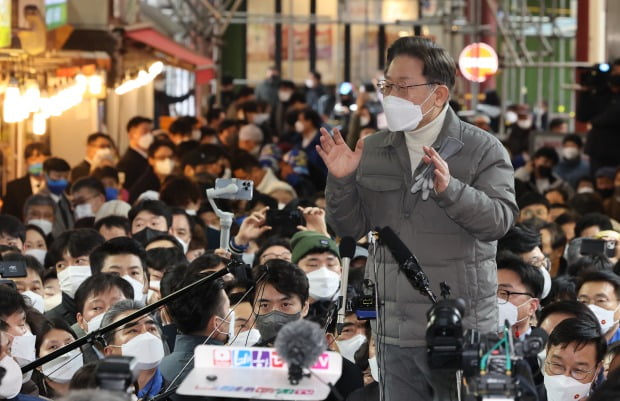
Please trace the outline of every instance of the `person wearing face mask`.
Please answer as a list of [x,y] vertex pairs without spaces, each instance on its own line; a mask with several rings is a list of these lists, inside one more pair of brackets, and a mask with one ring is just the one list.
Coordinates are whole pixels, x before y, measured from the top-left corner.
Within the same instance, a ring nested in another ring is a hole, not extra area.
[[561,157],[559,163],[554,167],[553,172],[558,175],[561,179],[570,184],[572,188],[576,189],[578,181],[581,177],[588,176],[590,175],[590,167],[589,162],[582,157],[583,145],[583,140],[581,135],[575,134],[568,134],[563,137],[562,142]]
[[284,133],[286,128],[286,121],[285,119],[286,113],[290,105],[290,100],[296,89],[294,82],[289,80],[281,80],[278,86],[278,101],[275,107],[271,107],[271,117],[270,115],[271,126],[277,137],[281,137]]
[[367,343],[367,331],[369,328],[368,321],[358,320],[356,315],[353,311],[345,315],[342,331],[336,338],[338,349],[342,356],[352,362],[356,362],[355,356],[359,349]]
[[203,144],[196,149],[185,154],[182,159],[181,164],[181,168],[183,175],[196,183],[203,189],[214,187],[215,179],[222,176],[224,172],[224,159],[228,156],[226,151],[221,145],[207,144]]
[[325,179],[327,172],[327,168],[316,149],[320,142],[319,141],[321,135],[319,131],[321,127],[322,121],[320,115],[315,111],[309,108],[305,108],[299,112],[295,124],[295,130],[298,135],[293,141],[294,148],[302,150],[306,153],[310,177],[313,183],[318,190],[325,188]]
[[101,181],[93,177],[88,176],[79,179],[71,185],[71,193],[74,216],[76,223],[79,219],[94,217],[106,200],[105,195],[105,189]]
[[129,189],[129,203],[133,204],[139,197],[143,193],[150,190],[158,192],[165,179],[174,173],[175,165],[176,167],[175,145],[171,142],[167,140],[157,140],[148,148],[148,163],[149,165],[135,183]]
[[[326,189],[327,221],[339,237],[361,238],[377,226],[391,226],[417,258],[432,282],[449,281],[453,296],[465,298],[468,308],[464,326],[486,332],[497,329],[495,241],[505,234],[513,224],[518,213],[514,192],[514,171],[504,147],[496,138],[473,126],[460,120],[449,106],[450,92],[455,84],[456,67],[454,61],[445,49],[428,39],[419,37],[398,38],[388,49],[385,79],[379,82],[388,129],[359,140],[353,151],[344,141],[338,129],[331,135],[324,129],[318,150],[329,170]],[[385,397],[387,401],[410,399],[432,399],[434,391],[444,393],[454,378],[450,375],[432,376],[427,365],[426,347],[425,314],[431,304],[398,275],[399,267],[390,252],[382,245],[377,254],[381,259],[368,258],[366,277],[376,281],[375,288],[388,290],[378,294],[384,324],[379,332],[375,330],[378,346],[384,352],[381,369],[385,372]],[[385,274],[374,275],[371,266],[380,263]],[[426,171],[429,164],[435,169]]]
[[600,167],[595,173],[595,189],[598,194],[603,200],[604,204],[609,202],[611,197],[614,195],[614,181],[616,173],[617,167]]
[[103,237],[93,229],[77,229],[67,231],[56,239],[49,250],[47,259],[52,267],[55,268],[60,286],[62,291],[62,300],[60,304],[54,308],[46,312],[45,316],[51,319],[56,318],[64,319],[69,324],[75,324],[77,311],[74,298],[78,288],[86,279],[92,275],[90,266],[89,257],[90,253],[99,246],[104,243]]
[[[186,365],[193,358],[195,347],[202,344],[215,345],[223,345],[229,340],[230,324],[234,324],[229,316],[230,304],[225,292],[223,280],[218,279],[209,283],[204,283],[194,288],[183,296],[172,301],[167,305],[167,309],[176,325],[178,332],[175,340],[174,351],[163,358],[159,368],[165,380],[170,381],[176,378],[175,384],[181,383],[194,366],[193,361]],[[177,271],[172,273],[180,279],[172,281],[170,291],[175,291],[188,285],[202,278],[202,274],[191,274],[182,278],[183,272]],[[170,397],[174,401],[183,400],[187,398],[180,395],[174,395]]]
[[124,237],[119,237],[107,241],[92,252],[90,256],[90,263],[92,274],[104,273],[117,274],[125,280],[133,287],[134,295],[134,300],[145,303],[147,296],[149,285],[149,281],[148,272],[146,266],[146,253],[142,245],[132,238]]
[[133,206],[129,211],[128,216],[130,223],[131,237],[140,243],[144,246],[152,239],[168,233],[172,224],[172,214],[171,210],[164,202],[157,200],[144,200]]
[[559,188],[566,192],[570,197],[575,192],[572,187],[553,172],[554,167],[558,164],[559,158],[555,149],[551,147],[540,147],[534,154],[531,160],[525,166],[518,168],[515,172],[515,186],[518,198],[528,191],[537,192],[542,194],[546,191],[553,188]]
[[[516,120],[506,128],[508,137],[505,142],[513,159],[513,164],[516,166],[521,166],[529,150],[529,145],[531,132],[536,128],[533,123],[533,117],[530,111],[529,105],[525,104],[520,104],[515,106]],[[510,120],[507,116],[506,121],[509,122]]]
[[[75,372],[83,366],[84,360],[79,348],[78,348],[42,365],[33,372],[33,380],[38,385],[40,395],[52,399],[56,399],[67,395],[69,391],[69,384]],[[74,342],[78,337],[68,325],[63,321],[59,319],[53,319],[51,320],[43,319],[37,327],[33,327],[33,331],[36,333],[37,339],[35,345],[36,353],[36,357],[41,358],[64,346]]]
[[43,169],[46,181],[46,187],[39,194],[50,197],[56,205],[51,235],[54,238],[58,237],[61,233],[73,227],[74,223],[74,215],[70,198],[70,192],[69,179],[71,168],[69,164],[66,160],[54,157],[52,157],[43,162]]
[[153,120],[140,116],[136,116],[129,120],[127,124],[127,131],[129,142],[129,147],[118,163],[117,168],[125,174],[124,188],[129,189],[133,185],[148,166],[147,157],[147,152],[150,146],[153,142],[154,138],[151,132],[153,128]]
[[26,277],[10,278],[15,284],[17,291],[24,296],[29,306],[41,313],[44,313],[43,282],[43,278],[44,270],[40,263],[33,256],[25,255],[13,252],[8,252],[1,257],[5,261],[20,261],[25,263],[26,267]]
[[619,326],[620,314],[620,279],[617,275],[610,271],[598,271],[588,273],[582,276],[579,284],[577,288],[577,299],[588,306],[596,316],[601,328],[602,333],[608,344],[620,340],[620,330]]
[[192,232],[194,227],[194,223],[190,216],[182,209],[176,208],[172,209],[173,217],[172,225],[170,231],[173,236],[179,241],[183,247],[184,252],[186,255],[189,249],[189,245],[192,239]]
[[[75,297],[76,310],[77,310],[76,318],[77,322],[71,326],[72,329],[78,337],[82,337],[87,334],[102,327],[101,323],[105,312],[118,302],[128,299],[130,300],[134,299],[134,290],[130,283],[115,274],[105,273],[95,274],[84,281],[77,290]],[[82,352],[85,363],[94,362],[102,358],[103,354],[91,345],[87,344],[81,347]]]
[[322,83],[322,76],[320,72],[316,71],[310,71],[305,81],[306,103],[309,107],[315,111],[319,112],[319,100],[322,96],[326,94],[326,90]]
[[[169,135],[170,140],[177,146],[182,143],[191,141],[194,147],[197,144],[193,141],[197,141],[200,139],[200,135],[196,138],[193,132],[197,126],[199,122],[195,117],[187,116],[181,116],[174,120],[170,125],[168,129]],[[196,128],[199,132],[199,128]]]
[[578,93],[576,115],[578,121],[590,123],[591,127],[587,134],[585,153],[589,156],[592,176],[601,166],[615,166],[620,165],[620,141],[616,134],[620,128],[620,124],[617,117],[620,113],[620,70],[620,59],[616,59],[611,63],[609,72],[607,76],[608,81],[594,87],[584,87]]
[[549,401],[583,401],[587,400],[596,378],[603,368],[602,361],[606,351],[606,342],[600,331],[599,327],[588,319],[570,318],[563,321],[556,326],[549,337],[546,348],[546,358],[541,370],[544,377],[544,386],[539,386],[539,399]]
[[296,198],[297,195],[293,187],[284,181],[280,180],[269,167],[263,167],[256,157],[246,152],[238,152],[234,158],[232,166],[232,171],[235,177],[240,179],[253,181],[255,190],[261,193],[272,196],[271,194],[280,191],[286,192],[289,197]]
[[41,266],[45,266],[45,257],[47,253],[47,244],[46,237],[43,231],[39,226],[33,225],[26,225],[26,232],[24,244],[24,254],[34,257],[38,261]]
[[2,212],[16,217],[22,219],[22,214],[24,202],[30,195],[38,193],[46,187],[46,181],[43,172],[43,164],[51,155],[47,146],[42,143],[36,142],[27,145],[24,150],[24,158],[27,168],[27,172],[25,176],[8,182],[6,188],[3,198]]
[[342,270],[338,246],[334,240],[322,234],[312,231],[301,231],[294,234],[291,240],[292,254],[291,261],[299,266],[308,277],[310,300],[309,298],[311,320],[322,322],[336,305],[335,301],[339,295]]
[[84,160],[72,168],[71,173],[71,181],[74,182],[81,177],[88,176],[97,163],[99,166],[105,160],[113,160],[115,156],[115,148],[112,139],[106,134],[100,132],[96,132],[87,136],[86,147],[86,154]]
[[[260,331],[261,341],[255,346],[272,346],[279,331],[285,324],[307,317],[310,307],[309,285],[307,275],[297,266],[289,262],[278,259],[273,259],[253,269],[253,276],[256,282],[253,306],[255,317],[255,327]],[[346,398],[351,392],[363,386],[363,380],[361,371],[355,364],[347,359],[343,359],[343,368],[341,377],[335,385],[342,397]],[[334,395],[330,394],[326,400],[336,400]],[[326,337],[330,338],[332,334],[326,334]]]
[[[238,293],[230,294],[229,297],[231,307],[235,306],[235,311],[234,330],[233,335],[229,341],[228,345],[233,346],[248,347],[257,344],[260,340],[260,331],[256,328],[252,302],[246,297],[241,300],[245,292],[240,292]],[[242,290],[248,290],[244,286]]]
[[44,237],[46,237],[51,234],[55,220],[56,202],[49,196],[38,194],[30,196],[25,202],[24,207],[23,220],[25,224],[36,225],[43,231]]
[[8,325],[4,322],[0,320],[0,368],[3,369],[3,376],[0,380],[0,399],[4,399],[18,401],[45,401],[41,398],[21,393],[22,385],[22,374],[20,366],[10,355],[11,341],[11,336],[7,333]]
[[551,264],[548,257],[541,250],[542,243],[541,234],[532,227],[525,224],[519,223],[509,230],[507,234],[498,241],[497,250],[498,254],[502,252],[507,251],[518,256],[523,261],[528,264],[539,268],[540,272],[543,276],[544,281],[541,299],[545,299],[548,296],[551,289],[551,277],[549,271]]
[[[126,189],[122,187],[120,180],[119,172],[115,167],[109,166],[96,167],[91,173],[91,176],[101,181],[105,188],[105,196],[106,202],[117,200],[127,202],[129,199],[129,193]],[[96,213],[96,219],[98,216]]]
[[[102,353],[107,356],[133,356],[137,361],[138,376],[135,385],[135,393],[138,399],[145,399],[154,397],[165,389],[164,377],[159,368],[165,353],[159,327],[151,315],[146,315],[122,326],[117,330],[109,332],[104,335],[105,346]],[[143,307],[142,303],[129,300],[125,300],[117,303],[106,312],[102,321],[103,326],[113,323],[127,316]]]

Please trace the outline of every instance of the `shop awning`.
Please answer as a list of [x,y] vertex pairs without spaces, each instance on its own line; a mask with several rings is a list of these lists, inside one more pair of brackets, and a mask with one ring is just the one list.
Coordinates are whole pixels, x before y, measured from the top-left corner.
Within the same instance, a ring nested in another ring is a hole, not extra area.
[[158,31],[150,27],[142,27],[136,29],[126,30],[126,36],[134,40],[145,44],[151,47],[183,62],[193,65],[196,76],[196,83],[199,85],[208,83],[215,75],[214,64],[212,60],[193,51],[174,41]]

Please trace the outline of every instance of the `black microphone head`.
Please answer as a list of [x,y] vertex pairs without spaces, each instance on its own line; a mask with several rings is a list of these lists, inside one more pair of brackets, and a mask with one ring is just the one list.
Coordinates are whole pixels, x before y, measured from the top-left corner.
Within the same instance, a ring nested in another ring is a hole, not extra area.
[[284,325],[279,331],[274,345],[281,358],[290,366],[295,365],[308,368],[314,364],[322,353],[327,350],[327,345],[324,332],[318,324],[304,319],[301,319]]
[[352,259],[355,254],[356,247],[356,243],[354,239],[351,237],[343,237],[340,242],[339,247],[340,258],[347,258]]
[[403,264],[411,255],[410,251],[398,236],[389,226],[386,226],[379,231],[379,239],[382,243],[388,247],[394,258],[399,264]]

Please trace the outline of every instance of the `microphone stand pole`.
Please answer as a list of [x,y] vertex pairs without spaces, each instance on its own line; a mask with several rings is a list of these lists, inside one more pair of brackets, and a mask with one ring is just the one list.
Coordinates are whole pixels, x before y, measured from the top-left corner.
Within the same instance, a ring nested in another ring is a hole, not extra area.
[[219,271],[204,277],[185,287],[180,289],[157,301],[144,307],[125,317],[104,327],[94,331],[57,350],[22,367],[22,372],[25,373],[38,367],[83,345],[97,341],[103,342],[103,335],[120,327],[159,308],[169,302],[182,296],[194,288],[203,284],[214,280],[221,277],[230,272],[231,265],[239,262],[231,260],[226,267]]

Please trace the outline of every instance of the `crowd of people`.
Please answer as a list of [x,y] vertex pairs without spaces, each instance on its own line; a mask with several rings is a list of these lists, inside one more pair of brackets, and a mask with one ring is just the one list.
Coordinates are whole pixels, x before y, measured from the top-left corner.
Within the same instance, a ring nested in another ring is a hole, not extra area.
[[[179,117],[165,130],[154,130],[151,119],[138,116],[127,122],[128,149],[121,153],[110,136],[97,132],[87,138],[84,160],[74,166],[51,153],[44,143],[32,142],[23,150],[28,174],[7,183],[0,218],[0,256],[4,262],[22,262],[26,276],[3,278],[0,293],[0,398],[21,400],[64,399],[74,391],[98,388],[97,371],[105,356],[133,356],[137,361],[137,378],[131,390],[138,399],[148,399],[179,386],[193,367],[194,350],[199,344],[271,347],[283,325],[303,318],[317,322],[324,329],[328,348],[343,355],[343,374],[334,387],[345,400],[379,400],[379,380],[391,372],[380,371],[370,324],[348,307],[343,328],[337,331],[336,321],[343,269],[336,236],[326,221],[325,190],[328,172],[320,152],[320,129],[337,125],[349,147],[383,127],[381,91],[370,82],[358,88],[341,84],[334,96],[323,86],[319,72],[310,72],[303,89],[280,77],[278,69],[270,68],[266,79],[254,89],[245,86],[235,91],[231,81],[224,79],[219,101],[213,97],[206,118]],[[585,154],[582,135],[564,134],[561,149],[545,146],[530,152],[530,132],[535,131],[534,116],[526,106],[513,106],[506,115],[508,137],[502,138],[514,166],[514,185],[519,208],[518,223],[497,243],[497,305],[500,325],[508,321],[516,342],[545,332],[548,339],[544,352],[528,361],[541,400],[601,400],[620,391],[611,377],[620,376],[620,245],[620,170],[615,166],[599,166],[593,171]],[[226,267],[236,257],[253,267],[250,276],[230,274],[198,286],[163,307],[105,334],[97,340],[22,374],[20,368],[86,335],[126,317],[137,310]],[[228,251],[220,248],[220,222],[204,192],[219,178],[234,178],[254,181],[254,197],[249,201],[216,200],[218,207],[235,215]],[[369,254],[367,242],[359,240],[348,275],[348,301],[368,292],[363,271]],[[476,115],[470,122],[492,134],[497,115]],[[548,129],[566,131],[565,121],[551,120]],[[385,199],[373,199],[373,206],[380,210]],[[193,399],[173,393],[170,400]]]

